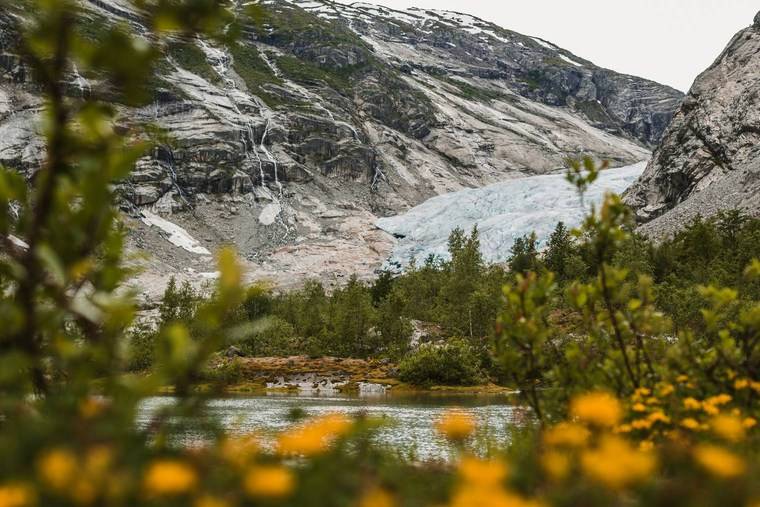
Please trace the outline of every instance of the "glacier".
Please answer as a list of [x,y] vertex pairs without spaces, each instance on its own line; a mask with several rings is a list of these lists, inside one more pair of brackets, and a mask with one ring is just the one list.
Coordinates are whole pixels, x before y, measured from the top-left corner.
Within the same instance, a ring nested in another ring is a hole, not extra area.
[[540,247],[544,245],[559,221],[571,228],[580,225],[592,205],[601,203],[607,192],[621,193],[636,181],[647,165],[645,161],[633,165],[605,170],[587,191],[582,202],[575,188],[565,178],[565,173],[526,177],[502,182],[483,187],[458,191],[434,197],[400,215],[378,219],[376,226],[399,239],[385,265],[389,269],[405,267],[414,259],[420,262],[431,255],[448,259],[447,242],[451,231],[458,227],[469,233],[477,224],[484,260],[493,263],[504,262],[510,255],[510,251],[516,239],[532,232],[537,234]]

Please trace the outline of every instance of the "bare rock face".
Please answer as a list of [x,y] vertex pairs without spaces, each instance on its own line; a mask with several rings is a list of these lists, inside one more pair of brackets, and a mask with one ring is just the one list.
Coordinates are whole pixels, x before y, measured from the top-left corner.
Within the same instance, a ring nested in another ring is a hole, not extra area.
[[[244,26],[242,39],[228,48],[195,38],[172,38],[164,47],[165,56],[150,84],[153,101],[138,108],[113,103],[122,124],[150,123],[161,127],[172,139],[141,158],[129,179],[120,185],[123,209],[131,222],[130,246],[153,256],[146,269],[156,275],[212,276],[212,260],[198,252],[233,243],[260,277],[288,283],[312,277],[370,274],[384,261],[392,246],[392,238],[373,227],[378,217],[398,214],[436,195],[560,169],[566,157],[588,154],[623,166],[647,159],[683,98],[680,92],[654,82],[604,69],[548,42],[507,30],[476,18],[455,12],[412,9],[403,12],[363,3],[346,5],[327,0],[271,0],[266,3],[267,18],[261,26]],[[43,103],[14,47],[24,7],[12,3],[0,12],[0,162],[31,176],[45,156],[38,127]],[[144,14],[124,0],[81,0],[84,34],[118,23],[144,33]],[[72,67],[68,92],[72,98],[94,95],[108,101],[108,91],[99,89],[97,76],[83,76]],[[141,286],[154,286],[147,278]]]
[[755,215],[760,214],[760,12],[752,26],[738,33],[711,67],[699,76],[668,129],[661,143],[640,180],[627,193],[625,200],[636,209],[638,221],[645,224],[643,230],[659,235],[672,233],[689,220],[699,215],[706,217],[725,209],[741,209]]

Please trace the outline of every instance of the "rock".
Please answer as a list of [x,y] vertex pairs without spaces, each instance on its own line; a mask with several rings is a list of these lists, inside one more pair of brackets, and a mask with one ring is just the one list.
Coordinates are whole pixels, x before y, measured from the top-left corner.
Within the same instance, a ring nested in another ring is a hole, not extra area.
[[224,353],[225,357],[230,358],[241,357],[245,357],[245,354],[238,348],[234,346],[230,346]]
[[738,33],[711,67],[698,77],[673,120],[643,175],[627,193],[625,199],[635,210],[643,231],[656,236],[670,235],[698,215],[708,217],[726,209],[741,209],[755,215],[760,214],[760,80],[760,27],[755,19],[754,25]]
[[756,15],[754,19],[754,24],[756,25],[760,25],[760,10]]

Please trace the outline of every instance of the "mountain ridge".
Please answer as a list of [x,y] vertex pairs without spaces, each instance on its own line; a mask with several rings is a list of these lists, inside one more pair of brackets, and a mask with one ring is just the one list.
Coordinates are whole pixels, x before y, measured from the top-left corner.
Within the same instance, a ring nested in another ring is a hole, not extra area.
[[[353,7],[317,0],[263,2],[265,17],[258,24],[244,22],[240,42],[226,47],[203,39],[175,37],[168,42],[151,88],[153,101],[139,107],[115,104],[122,127],[149,122],[166,132],[171,139],[140,160],[129,180],[121,188],[131,250],[151,254],[138,288],[150,292],[162,287],[168,275],[197,279],[213,270],[210,257],[196,253],[232,243],[248,261],[252,275],[286,285],[311,277],[338,279],[355,271],[368,276],[383,263],[393,245],[393,238],[375,228],[376,218],[400,213],[436,195],[560,169],[566,156],[589,154],[624,165],[644,160],[682,98],[680,92],[656,83],[602,69],[548,42],[513,32],[468,15],[420,10],[405,23],[377,7],[358,3]],[[43,146],[37,127],[42,104],[20,59],[14,53],[14,27],[23,17],[23,1],[0,15],[0,161],[32,176]],[[81,33],[96,39],[107,27],[121,23],[142,34],[142,15],[127,0],[82,0]],[[95,76],[83,76],[72,67],[69,94],[73,97],[108,97]],[[176,226],[203,246],[188,252],[167,240]],[[173,225],[160,228],[145,212],[160,216]]]
[[710,67],[698,76],[641,178],[626,192],[625,201],[635,209],[642,231],[655,236],[671,235],[696,216],[709,217],[723,210],[739,209],[754,216],[760,212],[760,12],[754,17],[754,24],[736,34]]

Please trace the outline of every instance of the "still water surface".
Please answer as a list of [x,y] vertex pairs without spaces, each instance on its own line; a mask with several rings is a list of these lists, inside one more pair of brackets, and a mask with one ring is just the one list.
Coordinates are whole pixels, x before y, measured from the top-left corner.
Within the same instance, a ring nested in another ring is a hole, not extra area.
[[[424,460],[448,459],[451,451],[442,438],[435,432],[434,423],[448,409],[461,408],[472,414],[477,421],[481,430],[476,446],[483,450],[494,444],[503,444],[509,440],[510,426],[519,425],[527,418],[525,409],[515,405],[515,399],[509,396],[395,395],[385,395],[369,397],[289,395],[239,396],[213,400],[209,404],[208,417],[216,418],[229,432],[243,434],[254,432],[263,435],[270,435],[291,426],[289,415],[294,409],[302,409],[308,417],[331,413],[360,414],[382,419],[388,423],[375,435],[379,444],[392,448],[405,455]],[[138,416],[138,425],[148,425],[154,414],[163,407],[175,403],[172,397],[154,397],[144,401]]]

